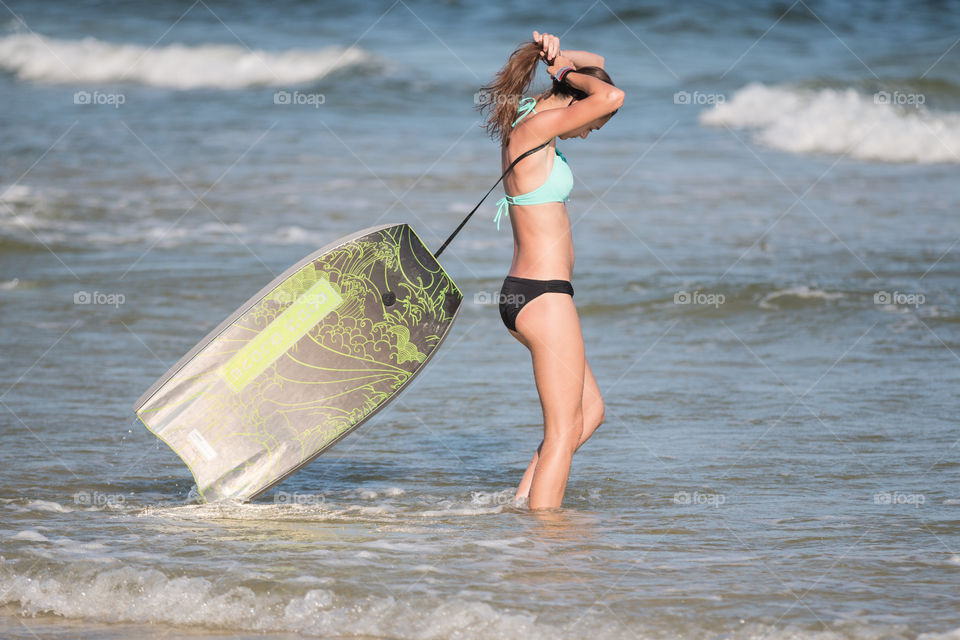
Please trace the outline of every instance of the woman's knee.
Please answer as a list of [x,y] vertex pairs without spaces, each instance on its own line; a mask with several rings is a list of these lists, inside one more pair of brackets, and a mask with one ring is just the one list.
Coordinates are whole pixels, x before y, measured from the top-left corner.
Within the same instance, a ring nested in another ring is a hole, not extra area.
[[578,407],[562,417],[555,414],[545,421],[545,430],[544,443],[548,445],[575,448],[584,433],[585,417],[583,411]]
[[555,455],[572,456],[578,447],[582,436],[583,430],[582,425],[578,428],[573,426],[568,429],[558,430],[551,434],[548,434],[544,439],[539,452],[541,458]]

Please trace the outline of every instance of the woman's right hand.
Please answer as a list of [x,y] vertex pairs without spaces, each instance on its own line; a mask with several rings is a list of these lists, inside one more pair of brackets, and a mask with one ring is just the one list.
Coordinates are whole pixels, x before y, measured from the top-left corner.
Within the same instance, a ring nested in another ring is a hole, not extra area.
[[533,41],[541,46],[540,58],[549,65],[552,65],[560,52],[560,43],[558,37],[547,33],[542,34],[537,31],[533,31]]

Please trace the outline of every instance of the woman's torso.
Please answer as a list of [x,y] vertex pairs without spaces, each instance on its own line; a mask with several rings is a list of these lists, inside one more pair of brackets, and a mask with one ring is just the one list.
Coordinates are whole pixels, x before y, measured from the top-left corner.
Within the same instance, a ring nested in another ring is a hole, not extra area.
[[[569,217],[564,203],[558,201],[527,205],[511,204],[509,217],[514,236],[514,252],[509,274],[513,276],[545,280],[554,279],[571,280],[574,263],[574,251]],[[529,193],[541,187],[551,174],[554,162],[564,162],[556,153],[554,143],[520,161],[504,180],[505,191],[512,195]],[[508,144],[502,147],[502,166],[505,171],[512,160],[528,150]]]

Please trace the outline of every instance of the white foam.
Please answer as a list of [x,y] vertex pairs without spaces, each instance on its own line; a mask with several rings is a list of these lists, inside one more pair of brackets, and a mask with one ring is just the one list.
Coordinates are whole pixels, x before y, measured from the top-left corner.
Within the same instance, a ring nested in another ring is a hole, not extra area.
[[411,542],[397,542],[381,539],[368,542],[364,545],[373,548],[398,552],[413,553],[443,553],[444,546],[429,543]]
[[37,542],[49,542],[49,538],[38,532],[33,530],[23,530],[9,537],[10,540],[28,541]]
[[15,184],[5,187],[7,188],[0,187],[0,202],[11,203],[21,203],[29,201],[33,193],[29,186],[19,184]]
[[468,516],[487,515],[499,513],[503,511],[503,506],[494,506],[496,507],[476,508],[448,508],[436,510],[430,510],[412,514],[417,516],[426,517]]
[[960,627],[951,631],[942,633],[924,633],[917,636],[917,640],[960,640]]
[[411,571],[425,573],[446,573],[441,569],[434,565],[422,564],[410,566]]
[[73,508],[64,506],[58,503],[44,500],[29,500],[22,506],[28,510],[62,513],[67,513],[75,511]]
[[520,551],[527,553],[530,542],[527,538],[519,537],[493,540],[477,540],[472,543],[482,547],[505,551],[507,550],[512,551],[517,550],[515,546],[523,547]]
[[13,73],[20,79],[42,83],[93,84],[128,82],[180,89],[209,88],[232,89],[255,86],[297,86],[320,79],[333,71],[372,60],[372,55],[358,48],[328,47],[317,50],[292,50],[277,52],[250,50],[242,46],[213,44],[195,45],[174,44],[152,47],[135,44],[111,43],[88,37],[81,40],[64,40],[33,34],[20,33],[0,37],[0,68]]
[[[310,230],[294,225],[266,229],[261,225],[250,225],[233,222],[226,224],[214,221],[191,225],[185,221],[172,227],[168,220],[160,221],[153,218],[129,219],[129,212],[149,209],[151,205],[142,200],[124,199],[113,200],[79,196],[51,186],[35,187],[15,183],[15,185],[0,185],[0,230],[27,243],[41,242],[48,244],[66,243],[87,246],[142,244],[166,248],[201,243],[236,243],[237,239],[252,246],[262,243],[278,245],[325,245],[331,238],[331,230],[320,228]],[[58,211],[105,207],[123,218],[123,224],[117,224],[112,216],[106,220],[65,219]],[[15,288],[22,283],[17,279],[0,282],[0,290]]]
[[[492,638],[527,640],[597,637],[614,638],[716,637],[716,628],[704,628],[696,622],[672,624],[669,629],[651,628],[632,620],[614,619],[602,612],[578,615],[576,625],[523,609],[474,600],[465,589],[457,596],[399,592],[388,597],[356,592],[353,588],[303,586],[294,593],[271,585],[252,588],[235,583],[243,578],[225,571],[209,576],[168,575],[160,570],[129,567],[88,569],[85,564],[52,566],[33,574],[18,573],[0,558],[0,605],[17,604],[21,615],[51,614],[112,623],[165,624],[266,633],[291,633],[314,637],[388,637],[401,639]],[[868,640],[915,637],[919,640],[960,640],[960,630],[914,636],[905,625],[878,624],[855,620],[841,620],[821,631],[740,620],[742,626],[723,636],[733,640]],[[411,568],[423,574],[443,573],[432,565],[416,565]],[[427,574],[422,581],[430,585],[433,581]],[[713,595],[710,600],[722,599],[722,595]]]
[[843,293],[833,292],[828,292],[817,289],[812,289],[806,285],[802,285],[772,292],[762,298],[758,306],[767,309],[775,309],[780,307],[775,301],[783,299],[835,300],[844,297]]
[[705,124],[755,130],[755,141],[774,148],[795,153],[848,153],[851,157],[866,160],[907,163],[960,163],[960,113],[931,111],[922,107],[901,108],[890,104],[877,104],[873,95],[865,95],[852,88],[807,90],[786,86],[769,86],[759,83],[752,83],[737,91],[730,99],[700,113],[700,121]]
[[66,537],[58,539],[54,542],[64,550],[71,553],[84,553],[92,551],[104,551],[110,549],[108,545],[98,542],[79,542]]
[[321,244],[326,244],[323,241],[323,235],[312,232],[295,225],[288,225],[276,229],[276,231],[265,239],[274,243],[283,244]]
[[154,569],[138,570],[131,567],[103,570],[82,577],[48,574],[39,579],[4,571],[0,565],[5,590],[0,594],[0,604],[18,603],[26,616],[47,613],[112,622],[194,625],[254,631],[284,631],[323,637],[353,637],[442,638],[514,638],[526,640],[567,637],[560,628],[537,622],[534,615],[527,613],[512,613],[485,603],[455,598],[448,599],[412,597],[399,601],[393,597],[368,597],[361,600],[343,600],[329,589],[312,589],[293,597],[255,591],[243,586],[225,587],[220,580],[186,576],[170,577]]

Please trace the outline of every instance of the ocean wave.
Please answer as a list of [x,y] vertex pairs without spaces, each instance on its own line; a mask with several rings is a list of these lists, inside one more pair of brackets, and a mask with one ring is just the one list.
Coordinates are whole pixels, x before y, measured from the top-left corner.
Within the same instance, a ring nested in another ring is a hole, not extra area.
[[934,633],[924,633],[917,636],[917,640],[960,640],[960,627],[951,631],[940,633],[932,632]]
[[856,159],[898,163],[960,163],[960,112],[927,110],[924,106],[899,107],[894,93],[866,95],[852,88],[811,90],[785,86],[770,86],[753,82],[737,91],[729,100],[700,113],[700,122],[709,125],[754,130],[754,139],[761,144],[792,153],[822,153],[847,154]]
[[75,509],[69,506],[65,506],[59,503],[45,500],[38,499],[36,500],[28,500],[21,506],[23,510],[32,511],[38,511],[56,513],[69,513],[75,511]]
[[221,89],[237,89],[255,86],[294,86],[316,81],[337,70],[373,61],[373,55],[359,48],[331,46],[316,50],[292,50],[277,52],[250,50],[242,46],[213,44],[197,45],[172,44],[154,47],[106,42],[90,37],[79,40],[62,40],[34,34],[18,33],[0,37],[0,69],[13,73],[20,79],[40,83],[63,84],[95,84],[129,82],[178,89],[214,88]]
[[49,538],[34,530],[24,530],[8,537],[7,540],[18,541],[41,542],[49,542]]
[[[129,245],[145,245],[166,248],[207,244],[233,244],[239,239],[250,246],[271,245],[305,245],[322,246],[331,240],[330,230],[309,230],[296,226],[289,226],[278,229],[265,229],[237,223],[223,223],[219,221],[189,224],[185,222],[172,225],[166,220],[124,220],[122,225],[109,220],[64,219],[60,212],[83,205],[56,199],[33,198],[7,207],[0,206],[0,250],[12,252],[21,251],[45,252],[49,249],[83,250],[92,247],[107,247]],[[0,282],[0,289],[16,287],[16,283],[8,285]]]
[[513,488],[495,492],[472,492],[469,497],[460,496],[452,498],[422,495],[416,501],[396,500],[405,495],[402,489],[394,488],[378,491],[360,488],[339,496],[330,496],[322,494],[279,492],[273,495],[274,503],[224,501],[211,503],[156,506],[147,507],[136,513],[137,517],[155,517],[182,520],[305,521],[337,521],[376,522],[401,518],[458,518],[466,516],[480,516],[499,513],[513,506]]
[[762,298],[758,304],[759,308],[770,309],[793,308],[806,306],[812,301],[819,302],[844,298],[844,293],[834,292],[828,292],[817,289],[813,289],[805,285],[801,285],[771,292]]
[[[0,605],[18,605],[20,615],[33,616],[48,614],[108,623],[159,624],[253,632],[288,632],[310,637],[388,637],[400,639],[495,638],[531,640],[593,637],[611,638],[717,637],[717,628],[697,621],[681,622],[668,629],[651,627],[600,613],[587,612],[575,617],[576,624],[564,624],[563,619],[547,620],[526,610],[473,599],[466,592],[446,597],[433,594],[349,595],[324,578],[296,580],[304,586],[256,585],[240,573],[225,571],[208,576],[171,575],[158,569],[127,566],[92,567],[83,564],[22,573],[0,559],[0,576],[4,585]],[[955,640],[957,632],[917,634],[905,626],[850,619],[835,621],[829,629],[816,630],[789,625],[782,626],[742,621],[722,635],[731,640],[766,638],[770,640],[873,640],[877,638],[932,640]],[[433,565],[423,568],[435,572]]]
[[320,588],[309,589],[301,595],[284,596],[269,592],[259,593],[246,586],[224,584],[226,576],[210,577],[169,576],[160,570],[119,567],[67,574],[47,573],[41,578],[0,569],[5,588],[0,604],[19,604],[21,614],[34,615],[47,613],[108,622],[159,623],[252,631],[287,631],[311,636],[425,638],[481,638],[490,637],[528,639],[561,637],[561,628],[537,622],[534,615],[525,612],[515,613],[497,609],[486,603],[458,598],[409,598],[402,600],[392,597],[342,598],[331,590]]
[[29,201],[34,194],[29,186],[18,184],[13,184],[5,187],[0,187],[0,202],[7,203],[21,203]]

